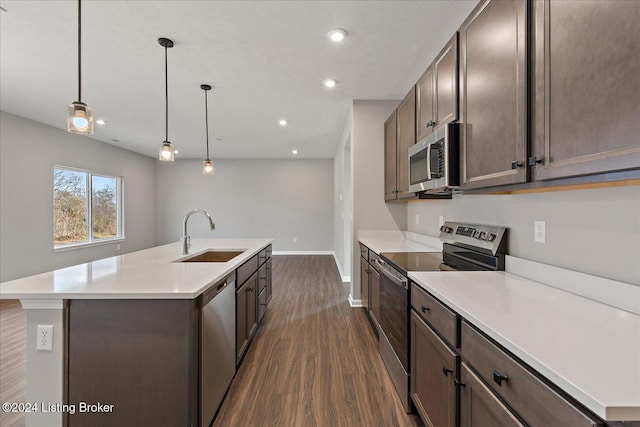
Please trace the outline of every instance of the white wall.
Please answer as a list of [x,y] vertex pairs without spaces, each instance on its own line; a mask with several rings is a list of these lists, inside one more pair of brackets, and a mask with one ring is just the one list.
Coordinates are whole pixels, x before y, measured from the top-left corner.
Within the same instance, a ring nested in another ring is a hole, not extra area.
[[[338,267],[342,276],[343,281],[350,282],[351,278],[351,260],[353,232],[353,177],[351,149],[352,115],[352,108],[350,108],[346,124],[335,154],[334,161],[334,253]],[[350,236],[346,234],[348,229]]]
[[[10,114],[0,111],[0,281],[5,281],[93,260],[154,246],[155,214],[155,160],[135,153]],[[124,217],[126,241],[120,243],[122,249],[117,252],[115,243],[54,253],[53,248],[53,165],[61,165],[91,170],[114,176],[122,176],[124,188]],[[66,120],[63,113],[60,120]]]
[[357,304],[360,297],[360,280],[358,234],[359,230],[407,230],[407,203],[384,203],[384,123],[400,102],[396,100],[355,100],[353,104],[353,119],[351,137],[351,153],[353,184],[353,232],[351,288],[351,302]]
[[[192,209],[203,209],[210,213],[216,225],[216,231],[210,232],[205,217],[193,216],[189,221],[189,233],[192,237],[213,238],[225,237],[234,238],[274,238],[273,251],[333,251],[333,161],[328,159],[214,159],[215,174],[208,176],[202,175],[202,160],[178,160],[171,164],[158,164],[156,171],[157,197],[156,209],[158,213],[156,232],[159,244],[178,241],[182,235],[183,216]],[[297,243],[292,242],[294,237],[298,239]]]
[[[455,195],[453,200],[416,202],[408,205],[408,230],[433,236],[438,236],[438,216],[443,215],[446,220],[454,220],[501,225],[509,228],[509,253],[514,256],[633,284],[640,286],[640,186],[606,188],[509,195]],[[534,220],[546,220],[546,244],[534,243]],[[420,215],[420,225],[415,224],[415,216]]]

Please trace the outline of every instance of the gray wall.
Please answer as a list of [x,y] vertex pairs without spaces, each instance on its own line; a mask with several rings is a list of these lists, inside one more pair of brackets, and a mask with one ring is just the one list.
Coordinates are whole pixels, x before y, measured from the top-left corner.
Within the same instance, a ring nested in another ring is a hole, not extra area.
[[350,109],[346,125],[337,148],[334,161],[334,254],[343,282],[350,282],[351,278],[351,264],[353,232],[353,181],[351,147],[352,117],[352,109]]
[[351,299],[360,300],[360,281],[358,235],[359,230],[407,230],[407,203],[385,203],[384,198],[384,123],[391,113],[400,103],[396,100],[355,100],[353,104],[353,118],[351,138],[351,155],[353,183],[353,233],[354,237],[352,250]]
[[[155,214],[155,160],[135,153],[13,115],[4,112],[0,112],[0,251],[0,281],[5,281],[89,261],[154,246]],[[124,218],[126,241],[120,242],[121,250],[117,251],[115,244],[86,247],[57,253],[53,251],[53,165],[70,166],[123,177],[125,214]],[[61,120],[66,120],[62,111]]]
[[[172,164],[158,164],[156,171],[157,199],[156,211],[158,211],[156,233],[159,244],[178,241],[182,234],[183,217],[189,210],[198,208],[208,211],[216,224],[216,231],[209,231],[204,217],[194,216],[189,220],[189,232],[192,237],[211,238],[274,238],[273,251],[333,251],[333,161],[329,159],[214,159],[215,174],[208,176],[202,175],[202,160],[178,160]],[[292,242],[294,237],[298,239],[297,243]]]
[[[445,219],[502,225],[509,228],[509,253],[514,256],[633,284],[640,285],[640,186],[606,188],[509,195],[491,195],[455,196],[451,201],[427,201],[408,204],[408,230],[433,236],[438,236],[438,216],[443,215]],[[546,220],[546,244],[534,243],[534,220]],[[416,215],[419,215],[420,224],[416,225]]]

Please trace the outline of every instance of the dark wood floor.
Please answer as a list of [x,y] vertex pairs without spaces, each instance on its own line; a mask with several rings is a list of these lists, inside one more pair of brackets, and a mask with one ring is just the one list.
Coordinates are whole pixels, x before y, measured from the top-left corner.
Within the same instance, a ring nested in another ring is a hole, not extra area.
[[273,297],[261,327],[238,372],[214,425],[215,427],[316,426],[385,426],[418,426],[418,420],[404,412],[377,350],[377,343],[363,309],[352,309],[347,302],[348,288],[340,279],[332,256],[273,256]]
[[[26,402],[26,312],[22,309],[19,300],[0,300],[0,402]],[[24,413],[7,413],[0,411],[0,427],[21,427],[25,425]]]
[[[404,413],[377,350],[377,343],[363,309],[352,309],[347,302],[348,287],[340,281],[333,256],[273,256],[273,296],[260,330],[248,351],[216,420],[215,427],[347,426],[412,427],[420,425],[417,418]],[[2,302],[0,309],[0,401],[24,402],[26,370],[26,316],[18,301]],[[0,413],[0,426],[5,427],[24,427],[24,415]]]

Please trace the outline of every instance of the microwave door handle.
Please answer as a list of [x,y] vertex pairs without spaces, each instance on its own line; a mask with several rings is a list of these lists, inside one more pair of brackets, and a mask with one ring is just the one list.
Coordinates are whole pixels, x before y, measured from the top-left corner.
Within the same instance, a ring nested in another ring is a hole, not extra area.
[[426,156],[427,175],[428,179],[432,179],[431,164],[431,147],[432,143],[429,143],[426,148],[427,151]]

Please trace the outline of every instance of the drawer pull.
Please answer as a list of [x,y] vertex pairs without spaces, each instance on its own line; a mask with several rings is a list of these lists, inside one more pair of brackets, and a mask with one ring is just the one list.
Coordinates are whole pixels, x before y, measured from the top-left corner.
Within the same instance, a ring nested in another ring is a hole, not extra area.
[[496,371],[494,371],[493,374],[493,379],[495,383],[497,383],[501,388],[503,380],[505,382],[509,381],[508,380],[508,377],[503,375]]
[[454,382],[456,386],[461,387],[465,387],[466,385],[466,383],[464,383],[458,380],[459,379],[454,379]]
[[430,308],[427,307],[423,305],[421,308],[422,313],[423,313],[427,314],[426,313],[430,312]]
[[453,370],[446,367],[443,367],[443,374],[446,376],[448,376],[449,373],[453,373]]

